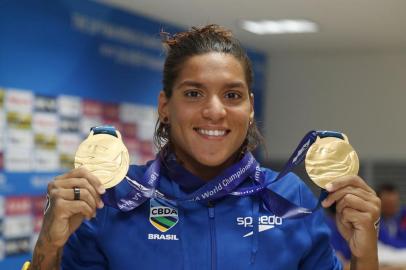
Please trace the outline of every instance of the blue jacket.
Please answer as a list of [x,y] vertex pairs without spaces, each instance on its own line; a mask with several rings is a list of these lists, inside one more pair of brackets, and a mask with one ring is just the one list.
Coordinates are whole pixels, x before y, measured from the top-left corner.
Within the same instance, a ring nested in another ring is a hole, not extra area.
[[352,255],[348,244],[345,239],[344,239],[340,233],[336,224],[335,217],[336,216],[330,216],[327,212],[326,215],[326,223],[329,227],[331,231],[330,241],[334,250],[339,253],[340,253],[343,258],[348,261],[350,261]]
[[[278,270],[301,269],[305,270],[342,269],[329,243],[329,230],[324,221],[323,211],[320,209],[313,214],[301,219],[282,219],[265,210],[257,196],[237,197],[231,195],[210,204],[199,202],[191,202],[174,205],[163,201],[152,199],[132,211],[125,213],[110,207],[105,207],[97,212],[97,218],[84,222],[70,238],[65,246],[62,261],[62,270],[98,270],[105,269],[116,270],[181,269],[188,270],[229,269],[236,270],[257,269]],[[264,169],[270,188],[291,201],[306,207],[313,207],[317,201],[303,182],[295,174],[289,174],[277,182],[271,183],[277,174],[269,169]],[[178,196],[197,188],[193,182],[190,186],[180,186],[174,181],[168,179],[165,175],[161,175],[158,189],[167,195]],[[131,166],[128,175],[134,179],[143,174],[146,166]],[[124,180],[117,188],[124,193],[129,187]]]

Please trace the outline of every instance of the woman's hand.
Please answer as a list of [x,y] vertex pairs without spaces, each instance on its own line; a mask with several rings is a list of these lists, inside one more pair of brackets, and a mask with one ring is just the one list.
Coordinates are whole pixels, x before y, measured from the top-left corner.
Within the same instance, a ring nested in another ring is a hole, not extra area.
[[[30,269],[59,269],[60,261],[63,247],[72,233],[78,228],[85,218],[90,219],[96,215],[96,209],[104,207],[100,197],[105,191],[104,187],[96,177],[83,168],[78,168],[56,178],[48,184],[48,193],[49,205],[46,210],[41,231],[34,250],[32,262]],[[80,195],[75,197],[74,188],[80,189]]]
[[326,186],[326,189],[329,193],[328,197],[322,202],[322,206],[327,208],[336,202],[336,223],[339,231],[343,237],[348,243],[352,253],[355,258],[361,261],[364,259],[376,260],[377,256],[377,234],[376,223],[380,217],[380,201],[373,189],[368,186],[359,176],[348,176],[339,178]]
[[[56,178],[48,184],[49,207],[46,211],[41,232],[47,241],[56,247],[60,247],[64,245],[71,234],[78,228],[85,218],[89,220],[96,215],[96,210],[103,207],[103,203],[99,196],[105,192],[104,188],[98,179],[84,168],[78,168]],[[80,198],[75,199],[74,192],[74,188],[80,189]]]

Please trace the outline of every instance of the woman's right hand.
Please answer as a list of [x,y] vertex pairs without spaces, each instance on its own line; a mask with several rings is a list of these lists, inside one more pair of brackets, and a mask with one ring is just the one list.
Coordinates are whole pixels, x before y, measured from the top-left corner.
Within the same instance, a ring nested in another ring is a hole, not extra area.
[[[101,208],[104,206],[100,196],[105,190],[99,179],[84,168],[77,168],[65,174],[58,176],[48,184],[49,205],[45,213],[41,230],[39,240],[49,248],[61,248],[67,241],[70,235],[78,228],[85,218],[89,220],[95,216],[97,208]],[[75,187],[80,189],[80,198],[75,201],[74,190]]]

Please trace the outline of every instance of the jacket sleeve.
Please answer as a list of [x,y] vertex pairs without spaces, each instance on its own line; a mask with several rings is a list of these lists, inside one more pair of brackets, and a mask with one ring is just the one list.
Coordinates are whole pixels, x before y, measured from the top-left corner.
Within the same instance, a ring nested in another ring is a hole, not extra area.
[[351,258],[351,251],[348,245],[348,244],[339,232],[334,217],[330,217],[329,214],[325,213],[326,215],[326,223],[330,229],[331,233],[330,241],[334,250],[335,250],[337,254],[339,253],[342,257],[349,261]]
[[[325,221],[324,213],[321,207],[312,214],[304,218],[303,221],[305,225],[311,241],[311,246],[301,261],[300,269],[307,270],[315,269],[322,270],[331,270],[342,269],[341,263],[338,259],[330,243],[330,231]],[[299,188],[301,205],[312,208],[316,205],[317,201],[313,194],[305,184],[302,181]]]
[[306,255],[302,260],[300,269],[306,270],[315,269],[323,269],[327,270],[338,269],[342,269],[342,266],[335,254],[332,248],[330,243],[329,230],[324,222],[324,218],[321,209],[320,209],[309,217],[305,217],[305,221],[312,244],[310,249]]
[[108,269],[107,260],[100,248],[98,241],[98,227],[97,218],[92,220],[83,222],[79,228],[71,235],[64,247],[61,265],[62,270],[104,270]]

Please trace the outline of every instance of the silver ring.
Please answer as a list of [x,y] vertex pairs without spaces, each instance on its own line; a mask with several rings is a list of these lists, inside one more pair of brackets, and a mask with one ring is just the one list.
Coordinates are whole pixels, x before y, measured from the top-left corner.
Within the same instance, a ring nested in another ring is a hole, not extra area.
[[380,217],[375,221],[374,226],[377,232],[379,232],[380,226],[381,217]]
[[46,196],[46,202],[44,210],[44,214],[47,212],[50,206],[50,198],[48,194]]
[[74,200],[80,200],[80,188],[76,187],[73,188],[74,196]]

